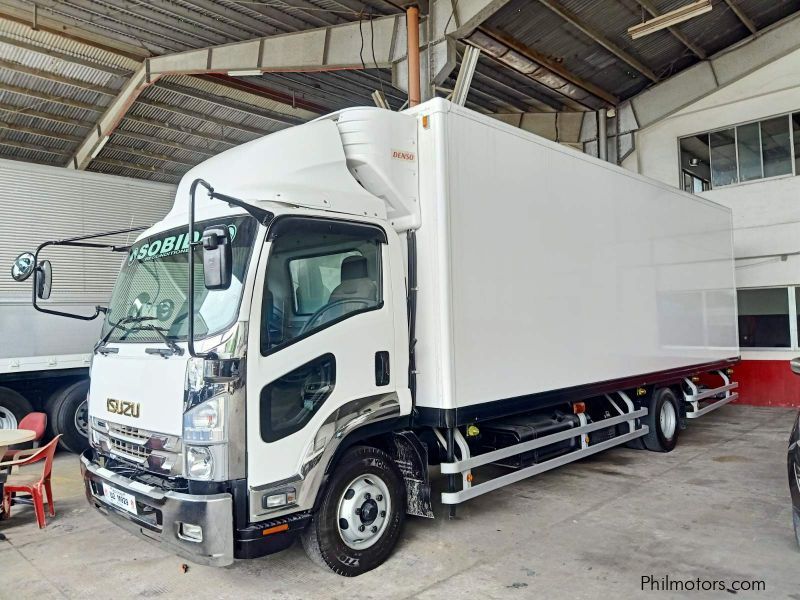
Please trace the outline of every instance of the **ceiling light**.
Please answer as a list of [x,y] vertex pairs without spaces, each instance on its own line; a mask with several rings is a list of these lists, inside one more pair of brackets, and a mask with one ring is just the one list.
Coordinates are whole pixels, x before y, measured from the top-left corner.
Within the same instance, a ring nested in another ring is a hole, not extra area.
[[711,0],[697,0],[697,1],[646,21],[640,24],[628,28],[628,32],[634,40],[644,36],[675,25],[710,11],[712,10]]
[[252,69],[250,70],[240,70],[228,71],[228,76],[235,77],[258,76],[262,74],[261,70],[257,69]]
[[692,157],[689,161],[689,165],[693,167],[696,167],[700,165],[700,160],[696,157]]

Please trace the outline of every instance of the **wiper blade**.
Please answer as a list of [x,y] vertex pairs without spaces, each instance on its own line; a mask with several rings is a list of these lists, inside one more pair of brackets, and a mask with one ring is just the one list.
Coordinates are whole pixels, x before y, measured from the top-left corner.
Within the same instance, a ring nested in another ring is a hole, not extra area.
[[[103,348],[110,338],[113,332],[125,325],[131,323],[137,323],[150,320],[155,320],[156,317],[130,315],[121,319],[115,323],[111,323],[109,331],[106,334],[94,347],[93,352],[99,352],[103,353]],[[123,338],[126,337],[130,330],[128,330]]]
[[[184,351],[173,339],[164,333],[164,328],[153,325],[146,325],[137,329],[141,331],[153,331],[157,333],[168,347],[172,353],[182,357]],[[154,349],[147,348],[146,352]],[[162,350],[161,354],[166,357]]]

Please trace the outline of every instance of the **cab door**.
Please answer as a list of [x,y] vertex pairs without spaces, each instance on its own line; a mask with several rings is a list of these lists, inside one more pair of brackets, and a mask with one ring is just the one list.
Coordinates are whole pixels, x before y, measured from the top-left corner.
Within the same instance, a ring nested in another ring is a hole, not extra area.
[[[250,514],[253,521],[276,514],[262,505],[265,494],[277,482],[304,480],[332,440],[342,412],[377,399],[396,407],[387,413],[408,414],[411,405],[407,387],[407,355],[397,350],[407,343],[407,332],[402,326],[399,341],[395,330],[405,322],[405,306],[395,306],[406,294],[394,281],[403,282],[402,273],[391,273],[400,253],[395,232],[391,248],[385,231],[376,225],[324,218],[283,216],[271,225],[256,277],[251,315],[247,369],[247,467],[251,503]],[[303,491],[297,490],[299,508],[313,499],[307,480]]]

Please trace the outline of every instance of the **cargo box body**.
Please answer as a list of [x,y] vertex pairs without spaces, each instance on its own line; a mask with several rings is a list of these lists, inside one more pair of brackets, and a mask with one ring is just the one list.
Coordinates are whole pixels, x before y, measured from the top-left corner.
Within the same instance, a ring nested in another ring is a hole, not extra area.
[[418,231],[417,406],[422,414],[436,415],[442,411],[488,419],[504,401],[529,402],[532,409],[570,389],[587,397],[607,386],[628,381],[631,387],[695,366],[710,365],[738,357],[731,210],[446,102],[427,102],[418,135],[421,226]]

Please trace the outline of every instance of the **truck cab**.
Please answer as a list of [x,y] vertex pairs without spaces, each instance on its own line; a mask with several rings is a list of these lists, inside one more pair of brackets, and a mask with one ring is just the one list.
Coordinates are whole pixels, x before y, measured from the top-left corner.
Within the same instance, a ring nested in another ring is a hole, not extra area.
[[[395,433],[410,416],[408,323],[406,317],[406,246],[389,220],[385,202],[365,190],[352,175],[343,146],[340,119],[324,119],[235,148],[191,170],[180,185],[173,211],[131,245],[115,286],[92,365],[89,404],[91,449],[81,457],[88,500],[120,525],[197,562],[224,566],[237,557],[259,556],[285,547],[305,528],[330,485],[348,485],[336,500],[334,526],[344,533],[343,571],[359,572],[390,550],[406,507],[402,474],[387,456],[409,449],[409,443]],[[209,231],[223,234],[229,273],[225,286],[208,285],[203,256]],[[245,198],[238,206],[198,192],[192,240],[187,229],[191,183],[201,178],[228,197]],[[372,439],[373,455],[358,458],[347,451],[366,438]],[[349,464],[348,482],[331,481],[333,464]],[[194,295],[189,303],[189,251],[193,252]],[[368,550],[382,541],[386,551]],[[419,444],[412,448],[422,465]]]

